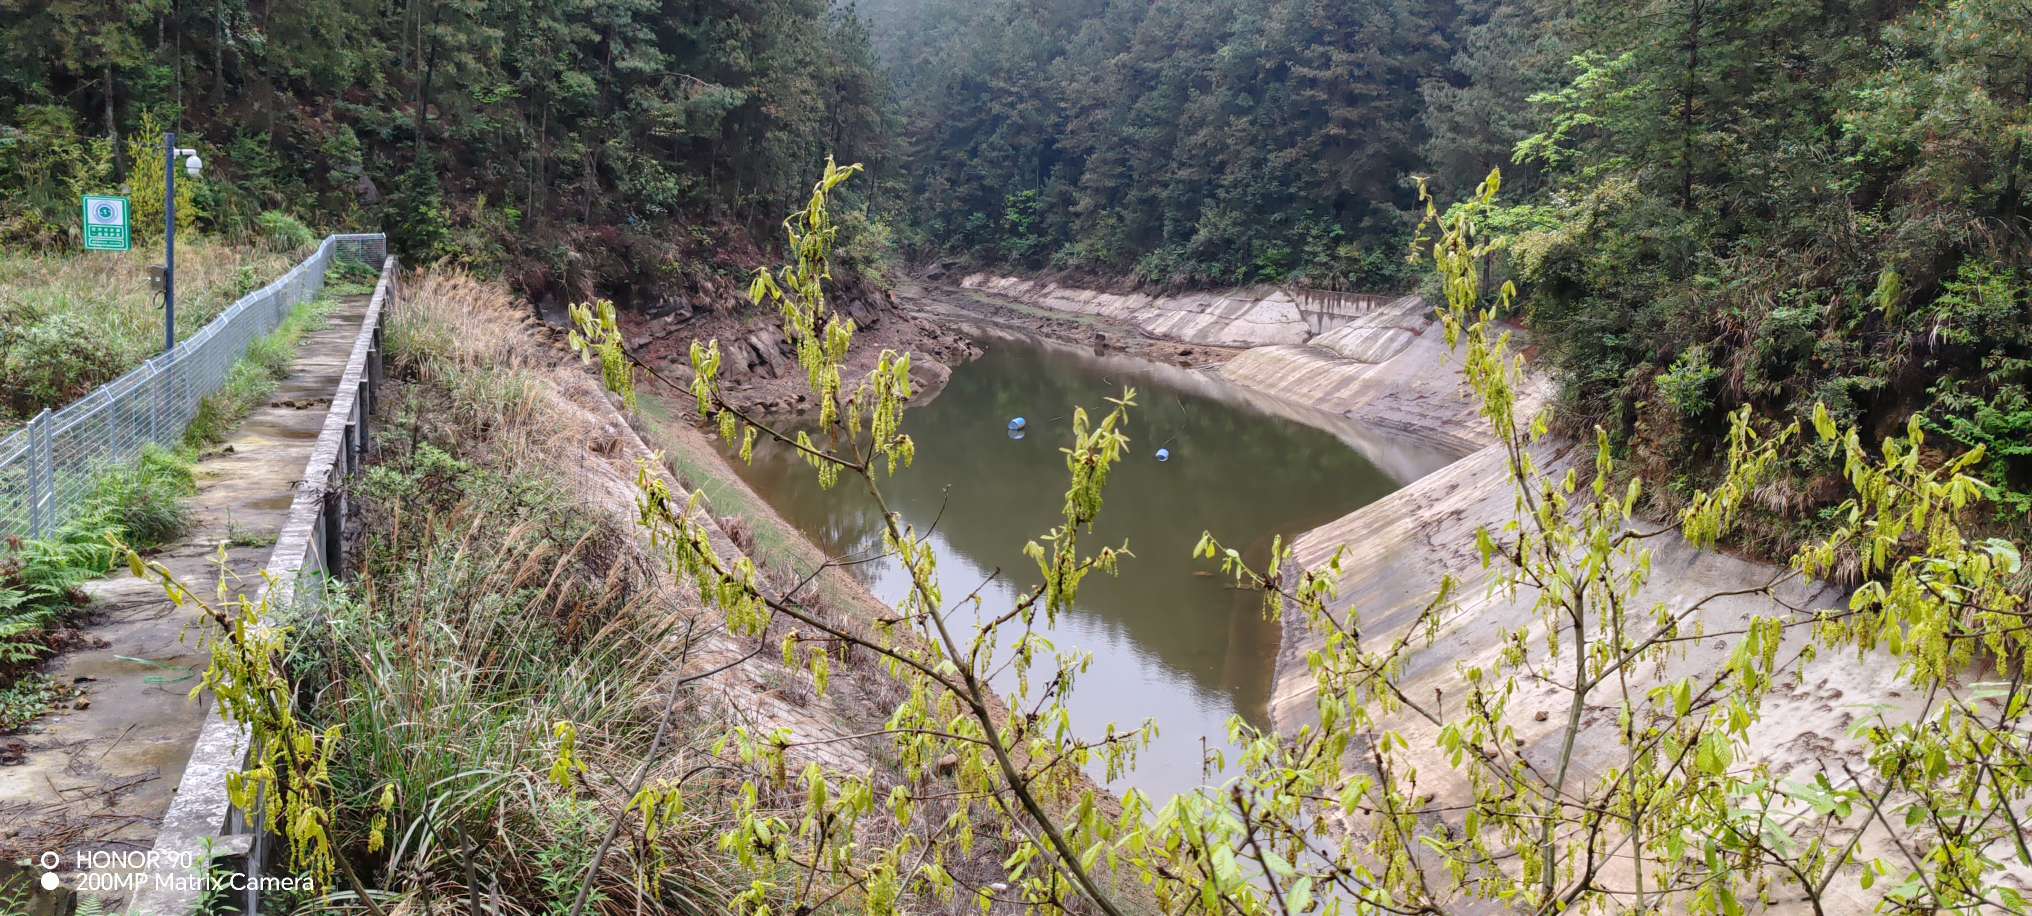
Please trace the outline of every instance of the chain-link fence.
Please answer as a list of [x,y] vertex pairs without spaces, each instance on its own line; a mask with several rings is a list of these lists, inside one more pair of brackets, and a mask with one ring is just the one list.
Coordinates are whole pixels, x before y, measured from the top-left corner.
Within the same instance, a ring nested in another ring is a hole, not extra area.
[[46,410],[0,442],[0,536],[42,537],[54,532],[76,516],[106,470],[134,461],[146,445],[178,443],[204,397],[219,389],[250,343],[271,333],[297,305],[315,298],[323,288],[328,270],[338,263],[354,262],[378,273],[385,257],[385,238],[381,233],[327,236],[315,253],[270,284],[237,300],[196,334],[80,400],[54,412]]

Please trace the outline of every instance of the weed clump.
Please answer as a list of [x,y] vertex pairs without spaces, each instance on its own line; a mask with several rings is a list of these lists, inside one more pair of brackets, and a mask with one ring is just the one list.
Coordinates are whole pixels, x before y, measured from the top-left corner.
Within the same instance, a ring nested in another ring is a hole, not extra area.
[[[450,275],[418,279],[389,322],[390,385],[383,397],[376,461],[352,485],[363,535],[349,550],[353,580],[329,587],[324,600],[289,611],[291,679],[309,702],[304,721],[343,736],[329,769],[331,832],[336,850],[390,903],[481,896],[515,901],[531,912],[569,913],[588,880],[586,911],[716,912],[737,890],[713,847],[712,805],[659,820],[657,833],[614,845],[595,868],[596,849],[631,798],[620,778],[640,765],[663,730],[671,747],[698,748],[721,728],[667,681],[692,647],[674,599],[633,545],[624,515],[589,510],[576,462],[597,423],[553,384],[576,375],[551,375],[531,359],[502,290]],[[571,723],[589,778],[555,781],[559,723]],[[666,752],[658,773],[699,763],[697,750]],[[711,798],[711,768],[695,773],[690,789]]]
[[97,517],[106,527],[118,530],[120,540],[134,549],[147,550],[172,542],[188,528],[192,517],[186,499],[196,493],[191,457],[187,451],[174,451],[148,444],[135,464],[106,472],[96,482],[87,514]]
[[298,306],[273,332],[252,342],[242,357],[231,369],[224,384],[201,401],[197,413],[185,432],[184,444],[191,449],[200,449],[220,442],[235,424],[268,399],[279,382],[288,375],[298,347],[304,337],[325,327],[336,307],[337,302],[328,295]]

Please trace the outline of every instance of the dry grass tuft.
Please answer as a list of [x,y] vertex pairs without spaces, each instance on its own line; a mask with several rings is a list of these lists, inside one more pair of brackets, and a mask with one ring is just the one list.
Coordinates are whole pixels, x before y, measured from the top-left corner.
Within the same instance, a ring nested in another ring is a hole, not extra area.
[[[613,435],[611,418],[596,410],[599,389],[525,332],[506,290],[453,271],[415,276],[401,292],[387,333],[393,383],[383,400],[376,462],[355,485],[365,536],[352,550],[357,576],[346,593],[319,609],[321,625],[303,627],[300,677],[321,724],[341,726],[347,739],[331,770],[338,804],[334,835],[364,878],[406,909],[477,905],[497,913],[562,913],[569,909],[609,823],[626,808],[629,783],[645,757],[690,648],[686,612],[641,552],[620,489],[631,486],[619,469],[588,451],[588,444]],[[717,912],[735,882],[713,845],[723,783],[709,771],[685,785],[695,807],[652,843],[633,818],[595,877],[596,912]],[[676,779],[699,764],[721,724],[690,690],[677,698],[671,736],[652,777]],[[568,787],[551,782],[559,722],[573,723],[588,773]],[[368,838],[385,792],[392,800],[385,847],[370,851]]]

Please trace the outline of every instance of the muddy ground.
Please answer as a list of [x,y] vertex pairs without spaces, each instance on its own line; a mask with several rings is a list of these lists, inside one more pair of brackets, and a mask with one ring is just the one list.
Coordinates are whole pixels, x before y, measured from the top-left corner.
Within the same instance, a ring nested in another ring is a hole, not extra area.
[[[689,357],[692,341],[718,340],[721,346],[723,394],[738,407],[767,414],[794,413],[811,407],[808,385],[773,310],[749,306],[730,311],[654,314],[622,313],[621,325],[637,357],[647,364],[658,379],[684,390],[693,378]],[[950,323],[918,314],[915,308],[887,291],[850,289],[836,301],[836,307],[855,321],[857,332],[847,368],[849,378],[871,370],[884,350],[912,353],[912,377],[920,391],[934,391],[945,383],[952,367],[980,355],[980,349]]]

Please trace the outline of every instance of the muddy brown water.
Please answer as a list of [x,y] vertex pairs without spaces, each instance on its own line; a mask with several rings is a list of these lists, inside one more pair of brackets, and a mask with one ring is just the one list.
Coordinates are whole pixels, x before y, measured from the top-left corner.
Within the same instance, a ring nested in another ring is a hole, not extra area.
[[[1160,734],[1115,788],[1138,787],[1158,802],[1209,781],[1205,751],[1232,753],[1228,724],[1234,716],[1264,729],[1280,629],[1262,614],[1260,594],[1233,589],[1212,564],[1190,556],[1204,530],[1261,564],[1275,534],[1290,538],[1388,494],[1403,484],[1330,432],[1256,409],[1244,394],[1209,374],[1017,336],[996,334],[982,339],[986,355],[955,370],[946,388],[909,411],[904,426],[917,442],[916,465],[881,483],[892,506],[920,531],[931,529],[944,595],[953,606],[997,569],[1001,574],[982,589],[983,614],[998,614],[1040,579],[1022,547],[1058,522],[1068,478],[1061,448],[1070,442],[1073,409],[1082,405],[1096,420],[1126,385],[1137,391],[1129,425],[1130,453],[1109,479],[1091,545],[1127,543],[1133,553],[1113,579],[1097,573],[1084,581],[1075,607],[1047,631],[1060,651],[1089,651],[1094,657],[1069,702],[1075,732],[1098,738],[1111,722],[1125,729],[1155,718]],[[784,449],[763,444],[740,474],[782,514],[832,555],[869,556],[880,550],[880,517],[862,486],[850,482],[822,491],[810,467]],[[853,567],[884,602],[897,603],[910,587],[900,565],[887,558]],[[1028,421],[1022,438],[1011,437],[1007,423],[1019,415]],[[1008,695],[1017,685],[1005,673],[996,683]]]

